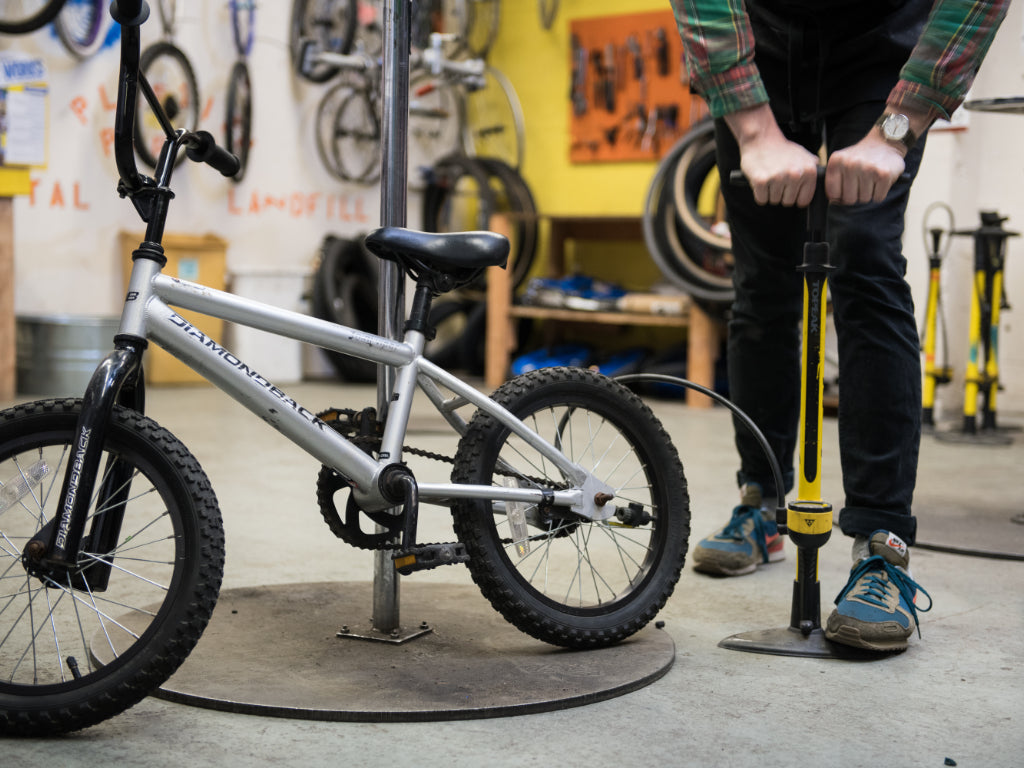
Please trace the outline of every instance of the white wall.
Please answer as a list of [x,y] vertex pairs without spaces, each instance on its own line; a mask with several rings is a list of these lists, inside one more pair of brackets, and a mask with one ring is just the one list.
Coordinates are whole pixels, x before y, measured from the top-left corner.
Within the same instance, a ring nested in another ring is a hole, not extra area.
[[[215,233],[229,241],[228,270],[309,268],[326,233],[348,235],[373,229],[379,222],[379,188],[340,183],[327,174],[317,157],[312,135],[316,107],[327,86],[304,82],[292,74],[287,37],[291,2],[278,0],[258,4],[257,38],[248,62],[254,91],[253,144],[246,178],[237,185],[205,166],[183,162],[176,171],[168,233]],[[122,298],[122,268],[117,238],[118,230],[145,231],[131,203],[116,195],[117,175],[109,145],[117,83],[118,50],[116,45],[85,62],[74,62],[48,28],[28,36],[0,38],[0,48],[44,56],[49,70],[49,167],[33,174],[34,198],[18,198],[15,205],[16,311],[20,314],[53,313],[118,314]],[[187,53],[196,73],[201,99],[208,113],[201,125],[223,140],[228,74],[236,58],[227,2],[178,2],[179,23],[174,42]],[[155,14],[143,28],[143,47],[160,38],[160,26]],[[418,214],[418,203],[410,202],[410,223]]]

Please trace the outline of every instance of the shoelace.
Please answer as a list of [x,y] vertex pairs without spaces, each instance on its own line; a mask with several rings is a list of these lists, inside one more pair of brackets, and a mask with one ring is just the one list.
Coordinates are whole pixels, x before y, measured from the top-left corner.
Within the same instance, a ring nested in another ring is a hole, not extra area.
[[763,563],[769,562],[768,555],[766,522],[760,510],[748,505],[739,505],[733,509],[731,520],[722,531],[720,538],[730,538],[737,541],[742,541],[746,535],[743,528],[747,520],[752,519],[754,524],[752,534],[756,543],[760,545]]
[[[902,600],[908,607],[920,637],[920,630],[917,614],[918,610],[925,613],[932,608],[932,600],[929,593],[921,587],[902,569],[890,563],[881,556],[875,555],[863,560],[855,566],[846,585],[835,600],[837,604],[852,591],[856,590],[855,596],[883,608],[891,586],[895,586]],[[918,607],[915,602],[918,592],[928,599],[927,607]],[[883,573],[888,577],[883,579]]]

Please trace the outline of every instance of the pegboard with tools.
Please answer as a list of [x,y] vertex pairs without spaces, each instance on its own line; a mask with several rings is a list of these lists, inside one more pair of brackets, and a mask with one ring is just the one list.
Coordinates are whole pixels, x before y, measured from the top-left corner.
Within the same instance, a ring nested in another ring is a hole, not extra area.
[[673,14],[670,10],[571,20],[570,160],[575,163],[657,160],[695,122],[708,114],[706,106],[700,98],[691,94],[682,48]]

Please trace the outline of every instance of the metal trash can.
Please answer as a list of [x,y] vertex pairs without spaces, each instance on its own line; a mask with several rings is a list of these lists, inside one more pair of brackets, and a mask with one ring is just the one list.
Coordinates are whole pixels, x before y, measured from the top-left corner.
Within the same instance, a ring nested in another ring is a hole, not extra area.
[[119,318],[64,315],[44,316],[16,316],[16,387],[18,393],[27,395],[82,396],[92,374],[103,358],[113,350],[113,339],[119,327]]

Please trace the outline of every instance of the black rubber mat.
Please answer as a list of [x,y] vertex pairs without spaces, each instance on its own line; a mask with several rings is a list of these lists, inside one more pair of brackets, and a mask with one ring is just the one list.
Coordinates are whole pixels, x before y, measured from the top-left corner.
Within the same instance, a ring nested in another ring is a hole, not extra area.
[[[414,635],[422,628],[427,632],[402,644],[356,638],[369,635],[372,592],[370,583],[297,584],[224,590],[205,635],[182,667],[156,694],[159,698],[222,711],[302,719],[370,722],[460,720],[558,710],[608,699],[640,688],[662,677],[673,666],[675,643],[665,631],[652,626],[610,649],[569,652],[533,639],[510,626],[473,587],[425,583],[401,583],[403,626],[407,615]],[[102,638],[92,646],[100,661],[106,651]]]

